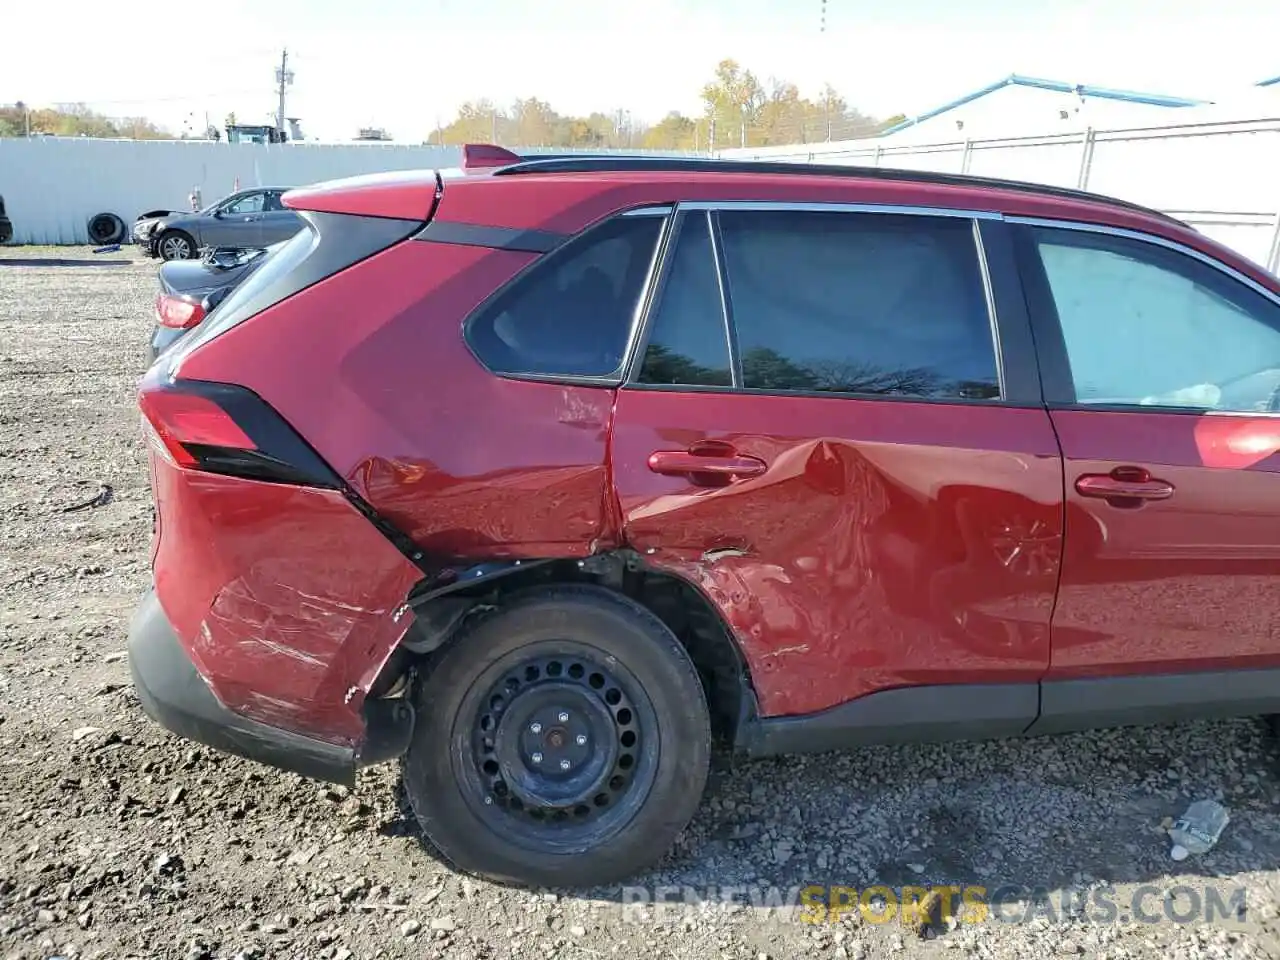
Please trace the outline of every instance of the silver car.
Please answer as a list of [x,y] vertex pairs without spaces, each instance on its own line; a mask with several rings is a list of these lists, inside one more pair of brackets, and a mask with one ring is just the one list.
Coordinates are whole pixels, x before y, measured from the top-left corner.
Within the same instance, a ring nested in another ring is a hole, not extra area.
[[288,239],[303,226],[302,218],[282,205],[281,196],[290,188],[260,187],[237,192],[197,212],[185,213],[169,213],[162,217],[141,219],[134,226],[134,242],[144,247],[150,255],[167,260],[190,259],[197,257],[200,249],[210,247],[239,248],[261,248]]

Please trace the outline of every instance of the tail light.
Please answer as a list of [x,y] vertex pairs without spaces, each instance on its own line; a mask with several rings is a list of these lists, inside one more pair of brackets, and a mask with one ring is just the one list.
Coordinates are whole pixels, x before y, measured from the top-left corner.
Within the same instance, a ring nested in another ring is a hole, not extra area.
[[160,455],[181,468],[263,481],[339,489],[343,486],[339,477],[275,410],[253,392],[236,385],[165,378],[159,366],[146,376],[139,389],[139,403],[152,445]]
[[176,329],[189,329],[197,325],[204,319],[206,312],[201,301],[192,297],[161,293],[156,297],[155,308],[158,323],[165,327]]

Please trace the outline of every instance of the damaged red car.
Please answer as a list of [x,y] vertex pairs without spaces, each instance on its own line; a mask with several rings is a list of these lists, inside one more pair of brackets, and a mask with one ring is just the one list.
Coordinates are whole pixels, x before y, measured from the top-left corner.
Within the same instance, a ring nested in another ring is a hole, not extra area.
[[1243,258],[1161,213],[1075,191],[950,175],[781,164],[622,157],[524,159],[493,147],[466,147],[464,169],[339,180],[285,195],[307,225],[148,373],[140,388],[155,500],[154,589],[136,613],[129,644],[135,685],[146,712],[178,735],[310,777],[351,784],[359,767],[402,758],[406,791],[426,835],[458,868],[523,884],[589,885],[619,880],[656,862],[692,817],[703,793],[714,730],[750,756],[898,741],[1039,734],[1098,726],[1280,712],[1280,281]]

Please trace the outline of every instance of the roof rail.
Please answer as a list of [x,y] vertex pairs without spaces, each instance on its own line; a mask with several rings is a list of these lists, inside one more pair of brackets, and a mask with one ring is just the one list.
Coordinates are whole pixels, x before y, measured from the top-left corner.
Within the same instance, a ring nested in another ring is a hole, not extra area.
[[520,162],[493,170],[495,176],[537,174],[628,172],[675,172],[771,174],[801,176],[843,177],[997,189],[1104,204],[1139,212],[1181,225],[1180,221],[1165,213],[1128,201],[1076,189],[1019,181],[969,175],[878,167],[722,159],[611,155],[564,155],[543,159],[536,155],[525,155]]

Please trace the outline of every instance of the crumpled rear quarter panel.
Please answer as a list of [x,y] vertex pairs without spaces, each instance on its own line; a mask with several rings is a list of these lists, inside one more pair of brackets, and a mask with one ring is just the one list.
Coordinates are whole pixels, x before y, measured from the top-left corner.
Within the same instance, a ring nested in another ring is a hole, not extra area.
[[155,456],[155,493],[161,520],[155,566],[156,590],[163,609],[189,654],[219,700],[241,716],[331,742],[353,744],[364,733],[360,710],[365,692],[406,629],[410,618],[395,615],[420,573],[338,491],[311,489],[181,470]]

